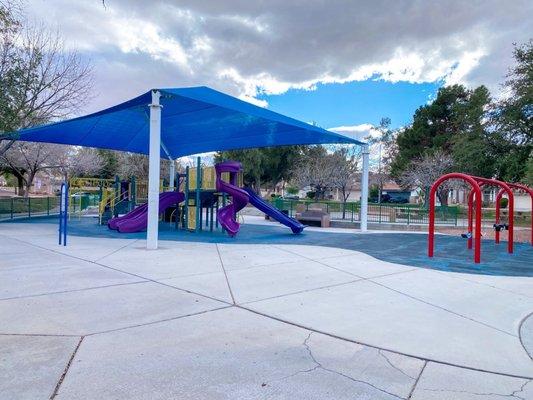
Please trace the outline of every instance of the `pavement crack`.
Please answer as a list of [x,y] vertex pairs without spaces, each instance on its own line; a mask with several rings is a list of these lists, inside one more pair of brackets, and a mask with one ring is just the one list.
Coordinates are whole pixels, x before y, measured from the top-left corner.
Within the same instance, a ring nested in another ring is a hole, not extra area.
[[235,306],[227,304],[221,307],[216,308],[183,315],[167,318],[159,320],[152,321],[116,328],[100,331],[88,333],[84,336],[91,336],[113,332],[142,327],[146,326],[153,325],[185,318],[192,317],[217,311],[234,307]]
[[361,279],[352,280],[345,282],[337,283],[313,288],[296,291],[274,296],[259,299],[246,302],[241,302],[240,305],[247,305],[265,301],[275,299],[286,297],[299,294],[306,293],[319,290],[332,288],[350,284],[361,281]]
[[403,375],[413,380],[417,379],[416,378],[408,374],[400,368],[395,365],[394,364],[387,356],[382,349],[378,349],[378,352],[381,357],[384,358],[388,365],[394,369],[399,372]]
[[411,389],[407,398],[407,400],[411,399],[417,386],[424,371],[428,363],[428,361],[424,361],[424,363]]
[[55,387],[49,399],[52,400],[56,397],[63,382],[74,359],[85,337],[86,336],[81,336],[71,356],[68,361],[66,366]]
[[411,353],[404,352],[390,348],[381,347],[370,343],[338,335],[327,331],[314,328],[312,326],[299,323],[273,315],[268,314],[246,306],[237,304],[235,307],[260,316],[309,331],[347,342],[365,346],[376,349],[381,349],[388,352],[420,360],[426,362],[432,362],[437,364],[450,366],[460,368],[467,370],[505,376],[513,378],[531,380],[531,376],[510,373],[478,368],[462,364],[459,364],[437,359],[425,357]]
[[58,251],[31,243],[17,238],[10,238],[12,239],[30,246],[44,250],[52,253],[57,254],[74,259],[83,261],[100,267],[119,272],[145,280],[159,285],[164,286],[178,290],[187,293],[196,295],[201,297],[210,299],[219,302],[230,305],[233,305],[226,301],[219,299],[200,293],[191,290],[183,289],[173,285],[167,284],[163,282],[143,276],[117,268],[106,265],[99,262],[94,261],[85,259],[80,257],[69,254],[62,253]]
[[480,325],[484,326],[509,336],[516,338],[519,336],[501,329],[497,327],[481,321],[475,319],[463,314],[454,311],[447,308],[422,299],[415,296],[393,288],[382,283],[372,280],[375,278],[371,278],[366,281],[378,286],[409,298],[416,301],[430,306],[448,313],[473,322]]
[[216,249],[220,263],[223,272],[225,277],[226,282],[232,301],[233,305],[235,305],[236,301],[230,284],[227,272],[225,268],[221,253],[218,244],[215,244]]
[[114,287],[132,285],[150,282],[146,280],[142,280],[140,281],[136,281],[120,283],[98,286],[92,286],[83,288],[73,289],[58,291],[47,292],[43,293],[31,294],[19,296],[0,298],[0,301],[23,299],[39,297],[47,296],[51,295],[71,293],[78,292],[94,290],[99,289],[104,289]]
[[303,345],[306,349],[310,358],[316,365],[317,366],[322,368],[322,367],[321,363],[318,362],[314,356],[311,349],[309,345],[309,341],[314,332],[309,332],[308,336],[306,338],[303,343]]
[[527,385],[532,382],[533,382],[533,380],[529,380],[525,382],[524,383],[519,390],[513,391],[510,396],[523,400],[527,400],[526,399],[520,396],[517,396],[518,393],[522,393]]
[[140,239],[136,239],[131,242],[129,242],[123,246],[119,247],[119,248],[112,251],[110,253],[98,258],[93,261],[97,262],[100,261],[122,250],[123,249],[128,247],[138,242],[139,240]]
[[309,341],[311,337],[314,332],[310,332],[304,341],[303,344],[307,351],[309,356],[316,366],[309,371],[313,371],[320,368],[325,371],[339,376],[349,380],[355,383],[361,384],[369,386],[378,391],[389,395],[399,399],[403,399],[401,397],[393,393],[389,392],[370,383],[361,379],[357,379],[351,376],[341,372],[324,366],[318,361],[314,355],[310,346]]
[[509,394],[504,394],[492,392],[475,392],[463,390],[438,389],[422,389],[423,391],[434,392],[457,393],[464,393],[475,396],[481,396],[485,397],[490,396],[495,396],[505,398],[512,398],[522,400],[526,400],[525,397],[518,396],[519,393],[523,392],[526,386],[532,381],[530,380],[523,383],[520,388],[516,390]]

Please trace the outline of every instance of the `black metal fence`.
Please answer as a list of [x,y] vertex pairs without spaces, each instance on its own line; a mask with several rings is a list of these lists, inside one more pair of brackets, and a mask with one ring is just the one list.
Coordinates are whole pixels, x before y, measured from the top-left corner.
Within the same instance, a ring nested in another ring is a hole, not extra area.
[[[344,204],[340,202],[332,201],[295,200],[289,199],[275,198],[273,201],[274,206],[279,209],[287,212],[289,216],[294,217],[296,213],[311,208],[320,208],[329,214],[332,221],[343,221],[356,222],[360,221],[360,202],[348,202]],[[429,213],[427,209],[417,205],[395,204],[374,204],[370,203],[368,206],[368,222],[375,223],[387,223],[407,225],[416,224],[428,224],[429,217]],[[459,207],[451,207],[436,207],[435,220],[437,224],[458,226]]]
[[39,216],[57,214],[59,211],[59,197],[55,196],[53,197],[24,197],[0,198],[0,220],[7,220],[22,217],[29,218]]

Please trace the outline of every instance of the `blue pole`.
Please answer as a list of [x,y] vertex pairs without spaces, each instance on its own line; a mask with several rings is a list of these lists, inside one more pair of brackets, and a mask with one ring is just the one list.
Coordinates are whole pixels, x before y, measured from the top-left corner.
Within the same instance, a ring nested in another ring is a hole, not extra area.
[[62,244],[62,240],[63,220],[63,206],[64,206],[63,202],[64,182],[61,186],[60,193],[59,212],[59,227],[58,232],[59,230],[58,244],[60,245]]
[[202,229],[201,223],[202,225],[201,217],[200,190],[201,192],[202,179],[201,158],[197,156],[196,179],[196,200],[195,198],[196,206],[196,218],[195,231],[197,232]]
[[69,200],[68,191],[69,193],[68,183],[65,183],[65,202],[64,221],[64,225],[63,236],[64,234],[63,241],[63,245],[66,246],[67,244],[67,231],[68,211],[68,204]]
[[59,224],[59,245],[63,244],[65,247],[67,243],[67,235],[68,203],[68,184],[64,182],[61,186],[60,197],[60,202],[59,207],[60,205]]
[[65,183],[66,188],[65,189],[65,211],[64,222],[65,226],[63,230],[63,246],[66,246],[67,244],[67,231],[68,211],[68,183]]
[[185,185],[184,191],[185,189],[184,202],[183,210],[184,214],[184,228],[187,229],[189,228],[188,219],[188,215],[189,195],[189,168],[187,165],[185,173]]

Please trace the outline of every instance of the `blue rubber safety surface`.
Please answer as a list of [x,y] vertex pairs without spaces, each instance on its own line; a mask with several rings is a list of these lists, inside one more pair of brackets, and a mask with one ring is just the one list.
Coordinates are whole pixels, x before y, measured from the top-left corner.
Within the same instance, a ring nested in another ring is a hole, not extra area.
[[[427,235],[411,233],[385,233],[355,234],[311,231],[307,230],[298,235],[292,234],[291,230],[280,225],[258,225],[244,224],[236,237],[231,238],[220,229],[212,232],[208,230],[197,233],[178,230],[168,223],[160,223],[159,240],[168,240],[190,242],[202,242],[232,244],[283,244],[324,246],[340,248],[363,252],[383,261],[431,269],[476,274],[533,277],[533,246],[525,243],[515,243],[514,253],[508,255],[506,241],[497,245],[491,240],[482,240],[481,264],[473,263],[473,251],[466,249],[466,240],[458,236],[436,235],[435,255],[433,259],[427,258]],[[126,238],[145,239],[145,232],[131,233],[118,233],[96,223],[96,219],[84,218],[69,221],[68,230],[69,235],[91,237],[112,238]],[[57,218],[38,218],[30,220],[17,220],[14,222],[31,224],[38,223],[57,223]]]

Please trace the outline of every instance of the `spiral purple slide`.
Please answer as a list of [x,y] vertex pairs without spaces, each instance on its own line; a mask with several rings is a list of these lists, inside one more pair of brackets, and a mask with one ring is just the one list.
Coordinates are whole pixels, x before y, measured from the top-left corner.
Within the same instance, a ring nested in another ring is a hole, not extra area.
[[[111,219],[108,223],[108,227],[111,229],[116,229],[120,232],[125,233],[139,232],[145,230],[147,226],[147,218],[148,208],[147,203],[138,207],[129,213],[123,216]],[[166,192],[159,195],[159,212],[161,213],[171,206],[178,204],[184,200],[184,194],[180,192]]]
[[[247,188],[242,189],[236,186],[236,175],[242,168],[241,163],[234,161],[227,161],[215,165],[217,176],[216,185],[217,191],[229,194],[233,199],[232,203],[218,210],[217,216],[219,221],[228,234],[233,237],[238,233],[240,225],[236,220],[236,213],[246,206],[248,202],[261,211],[282,224],[288,226],[294,234],[298,234],[302,232],[305,226],[298,221],[284,214],[279,210],[266,202],[251,189]],[[221,174],[225,172],[230,172],[230,183],[222,181]]]
[[[217,191],[226,193],[232,196],[232,203],[219,209],[217,213],[218,220],[222,226],[228,233],[232,237],[238,233],[240,225],[235,218],[236,214],[247,205],[249,198],[248,193],[235,185],[236,173],[240,171],[242,167],[240,163],[233,161],[228,161],[214,165],[217,173],[216,186]],[[229,172],[231,176],[231,183],[224,182],[221,178],[221,174],[225,172]]]

